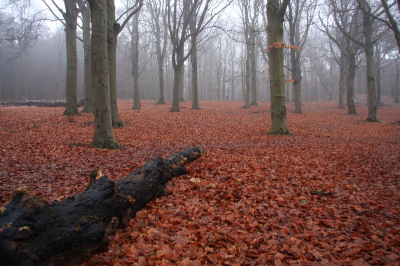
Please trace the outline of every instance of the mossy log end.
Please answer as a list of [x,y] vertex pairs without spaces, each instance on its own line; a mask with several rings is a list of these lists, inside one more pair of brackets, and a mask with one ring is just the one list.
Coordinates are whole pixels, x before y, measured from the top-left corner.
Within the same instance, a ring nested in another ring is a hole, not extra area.
[[149,202],[157,197],[167,195],[165,184],[174,177],[188,173],[184,165],[199,158],[204,151],[199,146],[172,155],[164,159],[158,158],[148,161],[144,166],[125,177],[115,182],[99,172],[91,175],[89,184],[85,191],[61,201],[56,201],[48,203],[32,195],[27,187],[19,188],[12,193],[11,200],[8,204],[1,208],[0,217],[0,261],[2,265],[74,265],[87,259],[94,253],[108,246],[108,236],[117,228],[123,227]]

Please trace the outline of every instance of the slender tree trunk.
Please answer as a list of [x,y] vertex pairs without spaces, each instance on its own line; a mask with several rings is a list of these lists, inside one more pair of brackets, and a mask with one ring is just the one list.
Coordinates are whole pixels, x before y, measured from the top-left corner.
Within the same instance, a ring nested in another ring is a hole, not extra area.
[[157,104],[161,105],[165,104],[164,93],[164,57],[160,55],[157,55],[158,69],[158,75],[159,91]]
[[347,69],[348,68],[347,59],[343,52],[341,53],[339,61],[339,69],[340,73],[339,86],[339,107],[340,109],[344,109],[345,108],[344,103],[344,94],[346,89],[346,85],[347,75],[348,74]]
[[99,148],[115,149],[122,148],[114,139],[111,115],[110,93],[109,82],[109,73],[107,55],[107,4],[106,0],[89,0],[92,16],[92,37],[91,41],[92,45],[92,74],[95,99],[94,104],[94,119],[95,125],[94,136],[92,142],[92,146]]
[[285,94],[285,82],[283,65],[284,61],[283,48],[275,48],[272,46],[283,42],[283,19],[286,8],[290,0],[284,0],[280,6],[278,0],[267,0],[267,13],[268,25],[267,29],[268,37],[268,47],[271,48],[268,53],[269,57],[270,84],[271,96],[271,134],[287,135],[291,134],[287,126],[286,117]]
[[66,107],[63,115],[69,116],[78,114],[77,99],[77,49],[76,40],[77,18],[77,13],[76,0],[65,0],[65,5],[66,11],[64,15],[66,26],[65,30],[66,32],[66,43],[67,61],[66,84]]
[[93,113],[94,109],[94,105],[93,84],[91,70],[91,53],[90,30],[90,8],[84,3],[82,7],[82,16],[84,48],[84,108],[81,112]]
[[181,67],[180,81],[179,90],[179,102],[183,102],[185,101],[184,96],[184,83],[185,71],[185,67],[184,62]]
[[234,101],[235,99],[234,94],[235,96],[235,71],[234,58],[232,58],[231,61],[231,76],[230,74],[231,78],[231,101]]
[[193,49],[190,60],[191,60],[192,70],[192,76],[191,85],[193,93],[192,104],[192,109],[200,109],[199,105],[198,94],[198,72],[197,53],[197,37],[198,36],[194,35],[192,37],[192,41]]
[[178,112],[180,111],[179,106],[179,90],[182,72],[182,65],[180,64],[178,64],[174,70],[173,90],[172,103],[172,107],[170,111],[171,112]]
[[[396,75],[395,92],[395,102],[398,103],[399,103],[399,90],[400,84],[398,83],[400,83],[399,62],[399,55],[397,56],[396,65]],[[400,6],[399,7],[400,9]]]
[[372,23],[370,13],[371,13],[371,9],[366,0],[359,0],[360,4],[360,7],[363,11],[363,32],[365,40],[365,44],[366,68],[367,89],[368,105],[368,116],[367,121],[374,122],[378,122],[377,115],[377,105],[376,92],[374,72],[374,54],[372,38],[371,34],[373,33],[372,27]]
[[247,44],[246,47],[246,52],[245,71],[245,85],[244,96],[245,106],[244,104],[243,108],[250,108],[250,85],[251,87],[250,81],[251,63],[251,56],[249,44]]
[[117,41],[120,25],[115,22],[115,5],[114,0],[107,0],[107,33],[108,55],[110,91],[111,110],[112,116],[112,124],[114,128],[123,127],[124,125],[122,121],[120,120],[118,112],[117,99],[118,101],[117,95],[116,72],[116,57]]
[[377,94],[377,108],[380,108],[381,104],[382,87],[381,86],[381,63],[380,65],[381,59],[381,48],[379,47],[379,43],[374,46],[376,47],[374,55],[375,55],[374,65],[375,71],[376,88]]
[[[301,78],[302,80],[301,72],[300,55],[297,49],[291,49],[290,53],[291,57],[290,56],[291,65],[292,79],[294,80],[293,85],[293,94],[295,105],[295,113],[302,114],[301,103]],[[290,41],[292,45],[299,45],[300,36],[300,32],[299,25],[298,21],[293,21],[294,19],[291,10],[293,8],[289,8],[290,16],[289,30],[290,32]],[[298,5],[299,3],[297,2],[295,15],[298,15]]]
[[258,106],[257,101],[257,64],[256,51],[255,30],[254,28],[251,28],[251,36],[250,41],[251,39],[250,48],[250,66],[251,72],[250,70],[251,79],[250,84],[251,82],[251,99],[250,106]]
[[356,58],[354,52],[353,54],[349,54],[349,62],[347,78],[347,100],[348,114],[355,115],[357,114],[353,97],[354,93],[354,87],[356,71]]
[[132,65],[133,87],[133,109],[136,110],[140,110],[141,106],[140,100],[139,81],[139,25],[138,27],[139,19],[139,12],[138,12],[134,15],[134,19],[133,23],[134,23],[132,31],[131,49],[132,57]]

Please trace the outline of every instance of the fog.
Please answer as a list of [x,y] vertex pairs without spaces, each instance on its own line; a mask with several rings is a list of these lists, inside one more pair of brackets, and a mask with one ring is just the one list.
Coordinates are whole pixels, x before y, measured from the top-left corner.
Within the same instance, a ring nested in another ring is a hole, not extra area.
[[[2,8],[0,12],[1,19],[0,30],[0,101],[18,101],[23,99],[36,100],[65,100],[66,58],[65,32],[63,24],[55,20],[54,14],[48,11],[40,11],[40,16],[36,16],[37,29],[32,29],[32,36],[18,35],[18,29],[24,27],[17,13],[17,8]],[[241,7],[238,1],[233,1],[229,6],[200,37],[201,41],[198,48],[199,101],[217,100],[244,101],[246,70],[246,45]],[[305,7],[315,5],[315,11],[307,15],[304,7],[300,21],[296,21],[300,26],[299,33],[300,41],[304,40],[300,56],[300,63],[302,75],[301,84],[301,98],[303,102],[337,100],[340,93],[340,49],[327,35],[321,21],[327,25],[331,34],[339,37],[339,31],[333,19],[332,7],[322,1],[307,1],[301,1]],[[393,97],[394,102],[399,89],[399,51],[393,32],[382,20],[387,20],[378,1],[369,1],[373,9],[383,19],[374,21],[375,78],[379,95]],[[157,100],[159,91],[157,66],[158,62],[155,50],[155,37],[152,30],[153,25],[148,6],[144,5],[140,13],[139,22],[139,87],[141,99]],[[265,3],[260,1],[254,24],[256,64],[254,71],[256,78],[257,101],[264,102],[269,101],[269,80],[268,69],[273,66],[268,65],[265,17]],[[118,36],[117,57],[117,90],[119,99],[133,99],[133,88],[131,50],[131,35],[128,30],[133,26],[131,22]],[[357,64],[354,90],[354,94],[366,94],[365,56],[362,48],[357,48],[356,57]],[[171,63],[171,45],[168,41],[167,54],[163,65],[164,73],[165,101],[171,101],[172,95],[173,69]],[[284,48],[285,56],[286,100],[294,101],[291,67],[291,48]],[[79,99],[84,98],[83,85],[84,76],[83,62],[84,58],[83,43],[77,39],[78,69],[77,90]],[[192,100],[190,63],[189,59],[185,63],[183,84],[183,99]],[[290,44],[289,33],[289,23],[285,20],[285,43]],[[119,15],[124,11],[124,3],[116,1]],[[399,21],[399,11],[392,7],[394,17]],[[31,12],[32,15],[39,10],[37,2]],[[82,30],[78,27],[78,36],[82,38]],[[186,50],[191,48],[188,40]],[[44,17],[54,21],[43,21]],[[360,20],[352,23],[363,24]],[[39,8],[46,9],[41,3]],[[308,33],[304,32],[308,24]],[[335,1],[341,4],[346,1]]]

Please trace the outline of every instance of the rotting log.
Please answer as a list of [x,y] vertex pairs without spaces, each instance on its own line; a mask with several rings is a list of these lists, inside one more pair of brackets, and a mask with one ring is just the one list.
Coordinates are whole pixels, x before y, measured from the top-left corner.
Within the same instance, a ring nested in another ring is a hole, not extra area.
[[[48,107],[64,107],[66,106],[66,102],[64,101],[44,101],[28,100],[24,99],[24,101],[12,101],[0,102],[0,106],[19,106]],[[83,100],[81,100],[77,102],[78,106],[79,107],[83,106]]]
[[122,228],[150,201],[168,193],[165,184],[174,177],[188,173],[184,165],[199,158],[204,151],[199,147],[194,147],[174,154],[164,159],[160,158],[149,160],[144,166],[118,181],[114,181],[105,175],[91,175],[89,184],[83,193],[68,197],[64,200],[48,203],[39,198],[32,196],[27,187],[19,188],[12,193],[10,202],[1,208],[0,219],[0,265],[73,265],[88,259],[92,254],[105,248],[108,244],[108,236],[117,228]]

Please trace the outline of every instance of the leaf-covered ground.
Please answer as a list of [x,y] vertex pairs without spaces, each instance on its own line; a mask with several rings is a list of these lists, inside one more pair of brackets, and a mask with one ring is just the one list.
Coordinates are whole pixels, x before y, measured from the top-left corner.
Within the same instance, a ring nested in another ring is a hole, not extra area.
[[110,177],[118,179],[144,164],[148,157],[165,156],[193,146],[202,146],[208,153],[188,166],[189,174],[173,180],[168,184],[171,195],[153,201],[133,219],[125,230],[118,230],[110,239],[108,250],[94,256],[85,265],[328,265],[398,265],[400,258],[400,124],[400,105],[387,104],[377,111],[380,123],[366,123],[367,111],[366,106],[356,106],[360,116],[348,116],[346,110],[337,109],[337,103],[307,103],[303,106],[304,114],[293,114],[293,104],[288,103],[288,126],[295,136],[289,137],[266,135],[270,127],[269,105],[264,103],[250,109],[240,109],[243,103],[221,102],[201,102],[202,110],[190,110],[190,102],[182,103],[181,113],[169,113],[170,105],[158,106],[150,101],[144,101],[142,111],[131,110],[131,101],[119,102],[120,117],[127,124],[125,128],[115,130],[116,140],[126,148],[118,151],[101,150],[89,148],[93,132],[92,114],[69,118],[62,116],[63,108],[0,107],[0,205],[7,201],[12,190],[26,184],[37,194],[48,200],[61,200],[69,195],[82,192],[88,183],[90,172],[99,167]]

